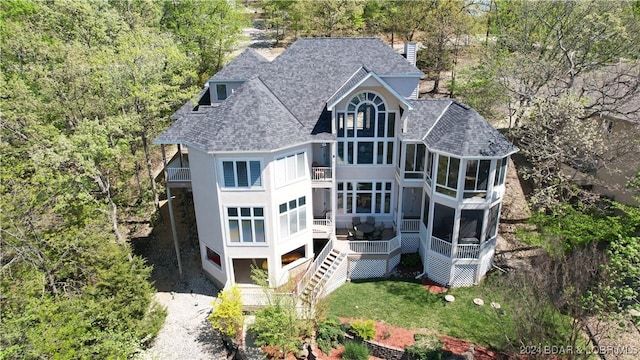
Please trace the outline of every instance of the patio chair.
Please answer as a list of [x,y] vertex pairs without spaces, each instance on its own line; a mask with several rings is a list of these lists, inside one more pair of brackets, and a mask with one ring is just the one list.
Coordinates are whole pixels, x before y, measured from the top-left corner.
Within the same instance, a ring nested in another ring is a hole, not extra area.
[[359,240],[364,240],[365,238],[364,233],[361,231],[357,230],[355,236],[356,239]]
[[371,216],[368,216],[366,222],[371,225],[374,225],[375,223],[375,217]]
[[350,241],[354,239],[354,232],[352,230],[348,230],[348,234],[347,239],[348,240]]
[[349,232],[355,232],[354,225],[351,223],[347,223],[346,227]]
[[352,219],[352,223],[355,227],[356,226],[361,223],[361,221],[360,217],[353,217]]
[[377,229],[373,232],[372,237],[372,239],[377,240],[381,239],[382,231],[381,231],[378,229]]

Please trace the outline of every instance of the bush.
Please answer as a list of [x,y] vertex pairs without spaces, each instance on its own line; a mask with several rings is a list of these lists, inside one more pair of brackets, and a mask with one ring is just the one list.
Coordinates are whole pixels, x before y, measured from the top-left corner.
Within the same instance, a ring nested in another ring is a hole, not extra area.
[[401,264],[406,267],[410,268],[415,267],[420,264],[421,261],[419,253],[411,253],[407,254],[403,254],[401,257]]
[[441,359],[442,353],[441,349],[444,343],[435,335],[424,335],[416,334],[415,337],[416,342],[412,345],[406,347],[405,350],[410,360],[437,360]]
[[230,337],[236,339],[241,334],[243,321],[241,293],[237,285],[235,285],[228,290],[224,290],[219,294],[218,299],[214,300],[212,312],[207,319],[212,323],[213,328]]
[[295,353],[300,349],[302,342],[300,338],[300,324],[295,313],[295,308],[284,306],[280,304],[268,305],[257,311],[255,321],[251,326],[251,330],[255,332],[255,343],[260,346],[268,346],[277,347],[285,353],[291,352]]
[[350,330],[355,336],[364,340],[370,340],[374,338],[375,334],[375,323],[371,320],[363,320],[361,321],[354,321],[350,323]]
[[339,319],[334,316],[329,318],[328,318],[318,324],[316,332],[316,341],[318,346],[323,353],[329,354],[333,348],[337,348],[344,339],[344,331],[341,326]]
[[351,360],[367,360],[369,355],[369,351],[367,347],[364,343],[361,343],[350,341],[345,344],[345,349],[342,355],[342,359]]

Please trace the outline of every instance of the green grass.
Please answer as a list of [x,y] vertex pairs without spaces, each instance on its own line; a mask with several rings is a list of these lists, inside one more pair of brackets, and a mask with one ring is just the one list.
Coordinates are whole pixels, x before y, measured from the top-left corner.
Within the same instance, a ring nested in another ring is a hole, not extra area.
[[[329,313],[336,316],[369,319],[385,322],[394,326],[417,330],[432,331],[464,339],[483,346],[498,348],[504,343],[503,327],[509,328],[511,323],[508,314],[508,302],[498,296],[499,292],[488,282],[472,287],[452,289],[444,294],[430,294],[420,283],[396,279],[386,279],[346,283],[329,296]],[[499,315],[490,305],[491,301],[500,303],[507,310],[507,315]],[[455,296],[455,301],[449,304],[443,300],[447,293]],[[484,300],[485,306],[477,306],[472,301],[477,297]]]

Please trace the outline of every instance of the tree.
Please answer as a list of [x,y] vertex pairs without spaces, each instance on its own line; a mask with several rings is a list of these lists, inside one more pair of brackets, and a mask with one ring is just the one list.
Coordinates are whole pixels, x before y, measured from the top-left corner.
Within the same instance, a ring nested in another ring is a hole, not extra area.
[[200,1],[189,0],[185,1],[175,1],[165,0],[163,4],[163,14],[161,20],[163,28],[174,34],[187,56],[195,62],[197,70],[197,76],[196,81],[198,86],[204,83],[222,67],[225,61],[225,56],[234,49],[239,40],[242,29],[247,23],[246,14],[241,6],[233,1],[222,0]]
[[[594,131],[600,117],[631,118],[639,113],[638,105],[633,100],[640,86],[640,63],[636,62],[640,47],[640,35],[639,18],[629,2],[596,1],[588,4],[580,1],[548,2],[508,1],[494,1],[491,16],[491,34],[496,38],[494,42],[489,41],[482,61],[488,65],[478,68],[472,79],[487,79],[488,69],[490,77],[500,89],[496,95],[506,97],[506,102],[500,105],[507,110],[510,129],[528,126],[540,129],[541,144],[533,143],[529,130],[517,131],[512,134],[525,154],[540,154],[540,156],[526,158],[531,162],[529,177],[556,176],[558,167],[550,169],[544,164],[537,164],[540,159],[564,157],[574,161],[578,152],[586,157],[586,162],[578,170],[607,166],[612,158],[628,151],[638,139],[637,133],[625,134],[607,142],[608,150],[601,147]],[[572,183],[563,180],[559,182],[539,182],[536,190],[549,195],[545,201],[537,202],[540,206],[551,206],[568,199],[567,195],[588,195],[588,191],[574,192]],[[570,138],[549,141],[543,136],[561,130],[567,126],[563,133]],[[560,127],[542,130],[556,114],[565,117],[552,124]],[[559,107],[568,104],[577,114],[558,114]],[[539,165],[544,171],[553,170],[553,174],[536,174]],[[587,130],[585,138],[578,136],[578,128]],[[595,146],[582,147],[596,139]],[[577,165],[569,161],[568,166]]]
[[320,0],[316,1],[302,1],[294,3],[294,11],[301,15],[302,28],[307,31],[312,35],[328,36],[327,37],[352,33],[361,28],[364,24],[362,16],[363,15],[364,3],[360,1],[340,0]]
[[242,300],[240,290],[237,285],[233,285],[230,289],[226,289],[220,292],[219,296],[213,303],[213,307],[211,313],[208,318],[214,328],[233,339],[238,340],[242,335],[243,314],[242,311]]

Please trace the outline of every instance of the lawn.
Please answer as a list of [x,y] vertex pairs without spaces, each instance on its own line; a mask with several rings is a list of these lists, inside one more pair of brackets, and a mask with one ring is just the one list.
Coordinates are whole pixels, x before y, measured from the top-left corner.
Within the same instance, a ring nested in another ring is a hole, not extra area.
[[[507,302],[495,294],[500,294],[488,281],[473,287],[450,289],[446,294],[430,294],[420,283],[394,278],[347,283],[328,296],[328,301],[330,314],[342,317],[362,318],[383,321],[392,325],[415,330],[433,331],[470,341],[483,346],[494,348],[501,348],[505,341],[503,327],[509,328],[511,321],[508,314]],[[490,306],[490,302],[499,302],[508,315],[502,315]],[[443,299],[447,293],[455,296],[455,301],[449,304]],[[479,306],[473,303],[474,298],[484,299],[485,305]]]

